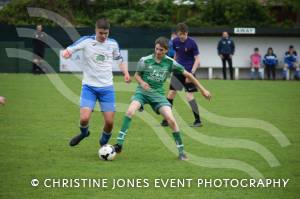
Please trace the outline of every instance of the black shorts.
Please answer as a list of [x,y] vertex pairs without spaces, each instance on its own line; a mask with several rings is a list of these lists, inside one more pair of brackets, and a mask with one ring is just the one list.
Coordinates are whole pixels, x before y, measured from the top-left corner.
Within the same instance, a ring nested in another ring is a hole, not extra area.
[[181,91],[184,87],[186,92],[196,92],[198,91],[196,87],[193,83],[186,83],[185,81],[186,77],[181,74],[176,74],[174,73],[171,78],[171,82],[169,88],[170,90]]
[[37,56],[43,59],[44,57],[45,52],[45,48],[35,48],[33,49],[34,57],[35,58],[37,58]]

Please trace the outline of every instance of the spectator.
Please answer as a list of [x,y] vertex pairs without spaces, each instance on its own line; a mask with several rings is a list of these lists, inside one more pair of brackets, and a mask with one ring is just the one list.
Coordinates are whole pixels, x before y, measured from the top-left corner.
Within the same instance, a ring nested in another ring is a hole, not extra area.
[[295,79],[300,79],[300,71],[299,64],[297,58],[297,53],[295,49],[294,51],[294,46],[290,45],[288,51],[285,53],[284,60],[283,78],[287,80],[288,78],[288,70],[295,69]]
[[263,70],[261,66],[261,56],[259,52],[259,50],[256,46],[256,48],[254,48],[254,53],[250,56],[251,64],[251,79],[255,79],[257,75],[255,74],[258,74],[259,79],[261,79],[262,80],[264,75],[263,74]]
[[227,77],[226,72],[226,61],[228,62],[230,71],[230,77],[232,81],[233,79],[233,75],[232,58],[233,54],[234,56],[235,46],[233,41],[230,37],[229,39],[229,35],[227,32],[223,32],[222,35],[222,39],[219,41],[217,49],[218,50],[218,54],[220,57],[222,61],[223,73],[223,77],[226,81]]
[[[265,66],[266,71],[268,80],[272,79],[275,80],[276,78],[276,65],[278,64],[278,60],[276,55],[273,51],[272,47],[269,47],[267,52],[264,57],[263,62]],[[272,73],[272,77],[271,79],[271,75]]]
[[41,66],[43,58],[44,58],[45,48],[46,34],[42,29],[42,25],[40,24],[39,23],[36,27],[36,31],[34,34],[34,38],[32,42],[33,46],[33,51],[34,55],[33,60],[33,65],[32,70],[33,74],[39,74],[44,73],[44,72]]

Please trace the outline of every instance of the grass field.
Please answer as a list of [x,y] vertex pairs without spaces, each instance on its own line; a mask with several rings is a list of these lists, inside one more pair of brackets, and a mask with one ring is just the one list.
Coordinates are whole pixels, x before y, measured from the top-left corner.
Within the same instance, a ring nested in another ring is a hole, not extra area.
[[[159,134],[164,129],[159,126],[160,116],[152,112],[150,106],[146,107],[145,113],[140,113],[134,118],[122,153],[115,161],[109,162],[100,161],[97,155],[99,134],[103,123],[100,111],[94,113],[90,124],[91,136],[82,142],[78,147],[72,148],[68,146],[69,139],[78,132],[79,109],[77,105],[65,97],[69,92],[59,92],[56,87],[62,88],[62,84],[55,80],[55,75],[45,76],[34,76],[30,74],[0,74],[0,94],[7,97],[7,105],[0,107],[0,159],[0,198],[122,198],[236,198],[300,198],[300,134],[299,122],[300,118],[300,83],[293,81],[238,81],[206,80],[202,83],[212,92],[214,99],[210,102],[206,101],[197,93],[197,100],[201,105],[202,115],[204,119],[204,126],[193,130],[188,127],[193,118],[188,106],[179,97],[175,101],[175,110],[185,122],[179,119],[183,135],[186,151],[193,154],[190,161],[184,162],[178,161],[176,155],[171,152],[176,150],[170,136],[171,131],[165,128],[167,133]],[[196,156],[208,159],[238,160],[252,166],[266,178],[281,178],[290,179],[287,188],[230,188],[226,187],[214,188],[207,188],[194,186],[182,188],[155,188],[152,183],[148,188],[99,188],[47,188],[43,186],[32,187],[30,181],[35,178],[41,182],[45,179],[75,178],[108,179],[109,185],[113,178],[135,179],[139,178],[153,180],[157,178],[167,179],[172,178],[203,178],[212,179],[235,178],[240,179],[253,177],[246,172],[236,169],[199,166],[194,162],[203,163]],[[277,127],[288,139],[290,143],[285,146],[281,146],[276,138],[262,128],[259,122],[254,122],[253,127],[232,127],[222,124],[223,120],[221,116],[225,118],[252,118],[257,120],[263,120]],[[120,77],[116,77],[114,82],[118,82],[117,102],[122,105],[119,109],[124,109],[124,104],[128,104],[135,84],[124,86]],[[64,85],[74,93],[73,101],[78,102],[81,85],[80,80],[72,74],[58,75],[63,81]],[[111,144],[115,141],[124,113],[119,111],[116,115],[114,132]],[[268,161],[259,153],[260,149],[255,146],[263,147],[275,156]],[[259,145],[253,145],[253,150],[249,150],[241,142],[235,143],[237,139],[250,141]],[[233,140],[231,146],[224,146],[222,140]],[[234,148],[234,144],[243,145]],[[146,118],[156,119],[152,122]],[[214,142],[215,137],[220,143]]]

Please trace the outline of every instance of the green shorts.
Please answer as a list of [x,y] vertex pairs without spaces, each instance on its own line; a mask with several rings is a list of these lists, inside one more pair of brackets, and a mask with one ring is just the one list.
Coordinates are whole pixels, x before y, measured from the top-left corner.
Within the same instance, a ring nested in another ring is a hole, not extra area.
[[144,93],[140,92],[136,92],[134,96],[132,97],[132,101],[135,101],[133,100],[140,102],[142,106],[149,104],[154,111],[158,114],[160,114],[159,111],[160,107],[164,106],[168,106],[171,107],[171,105],[167,99],[166,96],[160,94]]

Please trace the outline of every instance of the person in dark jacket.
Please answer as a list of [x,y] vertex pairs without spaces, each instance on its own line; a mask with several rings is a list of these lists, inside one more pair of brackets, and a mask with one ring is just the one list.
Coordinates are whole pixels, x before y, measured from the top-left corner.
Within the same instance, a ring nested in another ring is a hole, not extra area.
[[288,78],[288,70],[295,70],[295,79],[300,80],[300,67],[298,62],[298,58],[296,50],[295,50],[293,45],[290,45],[288,51],[285,53],[284,58],[284,62],[283,77],[286,81]]
[[[273,51],[272,47],[269,47],[267,52],[264,57],[263,62],[264,63],[267,75],[267,79],[269,80],[271,79],[275,80],[276,78],[276,65],[278,64],[278,60],[276,55]],[[272,73],[272,78],[271,76]]]
[[41,66],[42,60],[44,58],[46,42],[46,37],[47,37],[45,32],[43,32],[41,23],[36,26],[36,30],[33,36],[34,38],[32,42],[33,46],[33,53],[34,53],[32,70],[33,74],[39,74],[44,73],[44,72]]
[[232,39],[230,37],[229,39],[229,34],[227,32],[223,32],[222,35],[222,39],[219,41],[217,49],[218,50],[218,54],[220,57],[222,61],[223,73],[223,77],[226,81],[227,77],[226,72],[226,61],[227,61],[229,66],[230,72],[230,77],[232,81],[233,79],[233,72],[232,61],[232,57],[234,54],[235,49],[235,45]]

